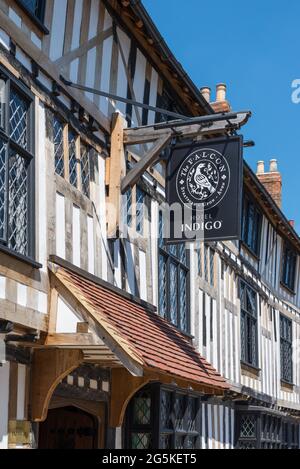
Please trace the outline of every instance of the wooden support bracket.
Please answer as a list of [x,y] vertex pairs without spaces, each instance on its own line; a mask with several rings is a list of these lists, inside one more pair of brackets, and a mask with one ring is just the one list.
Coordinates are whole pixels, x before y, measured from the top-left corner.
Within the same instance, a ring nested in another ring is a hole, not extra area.
[[157,136],[154,146],[149,151],[146,156],[142,158],[139,162],[135,164],[134,169],[130,170],[122,182],[121,189],[122,195],[126,192],[128,188],[134,186],[140,178],[143,173],[158,160],[159,156],[166,147],[171,141],[173,132],[169,130],[160,135]]
[[32,372],[31,395],[31,420],[35,422],[42,422],[46,420],[50,401],[55,390],[59,383],[73,371],[80,366],[83,361],[83,353],[79,350],[35,350],[33,356]]
[[135,185],[145,171],[155,163],[159,158],[159,156],[173,138],[182,139],[186,139],[201,138],[210,136],[223,135],[228,131],[237,130],[247,123],[251,115],[251,112],[241,112],[236,114],[236,117],[228,119],[225,115],[213,122],[193,123],[193,118],[190,123],[185,124],[177,121],[154,125],[135,128],[124,129],[123,136],[123,143],[128,146],[133,145],[140,145],[148,143],[155,142],[152,148],[128,173],[122,181],[121,188],[122,194]]

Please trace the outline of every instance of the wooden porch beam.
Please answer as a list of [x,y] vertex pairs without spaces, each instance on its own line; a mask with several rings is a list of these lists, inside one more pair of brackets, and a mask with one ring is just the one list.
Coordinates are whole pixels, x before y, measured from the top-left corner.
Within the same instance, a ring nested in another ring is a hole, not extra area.
[[90,333],[84,334],[80,333],[70,334],[62,334],[52,333],[47,336],[45,343],[46,346],[53,347],[79,347],[83,348],[87,347],[94,346],[94,350],[98,350],[98,347],[103,345],[103,343],[100,339],[96,338],[94,334]]

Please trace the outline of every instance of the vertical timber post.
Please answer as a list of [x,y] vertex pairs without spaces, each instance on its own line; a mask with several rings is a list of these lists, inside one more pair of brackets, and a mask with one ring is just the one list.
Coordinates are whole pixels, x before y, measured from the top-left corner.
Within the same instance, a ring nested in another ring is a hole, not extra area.
[[124,129],[127,127],[127,123],[121,114],[115,113],[112,117],[111,147],[111,151],[107,169],[108,173],[107,183],[108,181],[107,206],[108,239],[112,239],[116,238],[120,226],[122,206],[121,203],[122,199],[121,192],[121,181],[126,175],[126,156],[124,146]]

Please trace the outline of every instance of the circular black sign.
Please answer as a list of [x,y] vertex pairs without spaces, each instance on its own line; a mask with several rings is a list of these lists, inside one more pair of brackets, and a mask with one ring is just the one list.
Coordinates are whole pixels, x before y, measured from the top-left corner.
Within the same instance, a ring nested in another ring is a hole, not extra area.
[[186,158],[180,168],[177,175],[176,186],[177,193],[182,203],[189,206],[199,204],[203,204],[205,209],[210,209],[214,207],[223,200],[228,190],[230,183],[230,169],[226,157],[217,151],[208,148],[195,151]]

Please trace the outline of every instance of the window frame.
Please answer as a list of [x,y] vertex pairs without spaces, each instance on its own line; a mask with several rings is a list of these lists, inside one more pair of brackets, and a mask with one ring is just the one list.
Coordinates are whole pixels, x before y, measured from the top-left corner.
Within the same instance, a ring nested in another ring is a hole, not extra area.
[[[294,373],[293,364],[294,366],[293,359],[293,321],[284,315],[280,313],[280,358],[281,378],[281,382],[289,385],[293,385]],[[290,379],[284,374],[283,359],[283,346],[287,345],[290,349],[289,363],[290,369]],[[290,329],[291,338],[289,339],[286,334],[282,333],[283,329],[287,328],[281,324],[284,323],[290,325],[291,331]]]
[[[75,190],[79,191],[90,200],[91,196],[92,168],[92,161],[94,149],[91,144],[86,141],[77,130],[76,130],[57,113],[52,113],[52,141],[54,149],[53,151],[54,163],[54,169],[56,176],[60,177],[66,181]],[[55,136],[54,131],[55,120],[61,124],[62,128],[62,149],[63,153],[62,158],[63,163],[62,174],[58,171],[56,161],[55,145],[54,136]],[[71,163],[70,156],[70,135],[74,135],[75,162],[76,170],[76,184],[73,184],[70,179],[70,167]],[[89,177],[88,190],[87,192],[84,184],[83,183],[82,158],[82,152],[83,146],[87,152]]]
[[[261,244],[262,224],[263,216],[261,210],[252,198],[245,193],[243,200],[242,229],[242,243],[256,258],[260,258],[261,250]],[[254,210],[255,221],[256,235],[256,246],[253,246],[249,240],[249,221],[250,217],[249,214],[251,205]]]
[[[288,242],[283,242],[282,257],[281,281],[281,285],[285,288],[287,289],[294,294],[295,294],[296,281],[297,278],[298,256],[297,254],[292,247]],[[292,261],[294,262],[293,269],[293,278],[288,280],[286,283],[287,268],[287,264],[288,254],[293,256],[292,257]]]
[[[165,434],[170,437],[172,449],[176,449],[176,437],[185,438],[184,447],[188,450],[187,444],[189,438],[194,438],[196,442],[196,449],[201,449],[202,425],[202,403],[201,396],[193,391],[189,392],[170,386],[166,386],[159,383],[155,383],[141,389],[132,399],[129,404],[127,409],[125,431],[123,435],[126,449],[132,449],[132,435],[135,433],[150,433],[152,443],[151,450],[162,449],[162,438]],[[148,392],[151,397],[151,417],[149,425],[137,425],[133,424],[134,420],[133,416],[134,406],[134,400],[139,394]],[[170,421],[172,428],[167,429],[162,427],[162,401],[163,393],[170,393]],[[184,402],[183,420],[183,429],[176,428],[175,402],[177,397],[182,398]],[[195,431],[188,429],[188,410],[189,400],[195,404]]]
[[[298,423],[290,418],[279,415],[277,415],[262,408],[253,410],[248,408],[243,409],[240,405],[236,410],[235,439],[235,447],[237,450],[250,449],[276,450],[281,449],[299,449],[299,434],[300,428]],[[241,437],[241,420],[246,417],[255,419],[256,425],[256,433],[254,437]]]
[[43,33],[47,35],[49,34],[49,31],[47,27],[46,27],[44,23],[45,19],[46,7],[46,1],[48,0],[39,0],[42,2],[41,11],[40,15],[38,16],[33,13],[29,7],[25,4],[23,0],[15,0],[18,5],[27,15],[30,19],[41,31]]
[[[257,291],[255,290],[242,279],[240,279],[239,286],[240,293],[241,311],[240,331],[241,337],[241,363],[246,365],[257,370],[259,366],[259,358],[258,335],[258,318],[259,314],[258,295]],[[256,312],[256,316],[250,311],[243,307],[242,296],[242,289],[244,285],[245,290],[245,294],[248,299],[248,291],[255,294]],[[253,342],[252,344],[253,337],[251,334],[251,330],[254,324],[255,328],[255,361],[250,359],[250,348],[253,349]],[[243,344],[242,340],[243,328],[242,316],[245,316],[246,326],[244,333],[245,333],[245,337],[244,350],[243,349]],[[248,327],[250,323],[251,327]]]
[[[4,128],[0,127],[0,139],[6,143],[6,199],[5,203],[6,207],[5,219],[6,231],[4,237],[0,239],[0,249],[27,263],[39,269],[42,266],[35,261],[36,249],[36,242],[35,223],[36,219],[35,208],[35,165],[36,161],[35,148],[35,138],[36,132],[35,125],[34,96],[32,92],[9,72],[4,67],[0,66],[0,78],[5,81],[5,105]],[[27,162],[28,166],[26,193],[27,206],[28,210],[27,217],[27,250],[26,254],[9,247],[9,232],[8,228],[9,218],[9,192],[8,188],[9,182],[9,173],[10,153],[12,149],[16,155],[18,155]],[[27,147],[25,148],[14,140],[10,134],[10,100],[12,88],[22,98],[28,103],[28,107],[26,119],[27,130],[26,128]]]
[[[190,261],[189,250],[185,249],[186,261],[185,265],[180,258],[174,255],[171,250],[173,248],[179,249],[182,244],[170,245],[166,245],[160,233],[158,239],[158,300],[159,306],[158,308],[159,314],[184,334],[189,336],[191,331],[191,315],[190,292]],[[170,266],[172,265],[176,265],[177,273],[177,325],[173,323],[171,315],[171,306],[170,308],[171,300],[170,288],[171,282],[171,273]],[[180,271],[184,271],[186,275],[186,330],[182,329],[181,325],[182,323],[182,317],[180,313]],[[161,314],[160,291],[162,284],[161,280],[160,263],[161,258],[165,258],[167,283],[166,296],[166,316]],[[162,224],[160,220],[158,224]],[[160,212],[160,218],[162,215]]]

